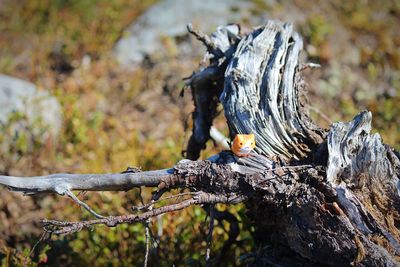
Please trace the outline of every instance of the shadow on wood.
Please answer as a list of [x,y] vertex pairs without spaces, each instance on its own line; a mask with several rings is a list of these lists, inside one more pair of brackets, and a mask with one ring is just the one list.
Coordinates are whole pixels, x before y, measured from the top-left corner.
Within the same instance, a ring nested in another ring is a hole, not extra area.
[[306,66],[299,61],[299,55],[302,50],[302,41],[291,25],[270,20],[266,25],[246,34],[240,33],[240,28],[236,25],[221,27],[209,37],[190,28],[187,29],[206,45],[209,65],[198,70],[187,81],[187,85],[191,88],[196,108],[193,114],[194,127],[187,151],[188,158],[196,160],[210,137],[209,132],[220,101],[223,106],[231,137],[238,133],[255,133],[257,145],[255,152],[248,157],[238,158],[227,150],[204,161],[183,160],[171,169],[147,172],[95,175],[71,175],[65,174],[27,178],[0,176],[0,182],[13,190],[29,193],[50,192],[65,194],[73,190],[125,190],[140,186],[157,186],[158,190],[153,199],[154,203],[159,200],[163,193],[172,188],[188,188],[198,193],[176,204],[149,209],[153,204],[141,208],[143,213],[108,217],[82,222],[70,222],[44,221],[45,231],[57,233],[71,233],[96,224],[115,226],[121,223],[131,223],[144,220],[163,213],[181,209],[190,205],[245,202],[255,230],[254,237],[261,249],[255,253],[252,263],[256,266],[354,266],[399,266],[400,252],[400,165],[399,154],[383,144],[379,134],[371,134],[371,113],[366,111],[360,113],[349,123],[334,123],[329,130],[322,130],[310,120],[305,107],[305,85],[301,77],[301,70]]

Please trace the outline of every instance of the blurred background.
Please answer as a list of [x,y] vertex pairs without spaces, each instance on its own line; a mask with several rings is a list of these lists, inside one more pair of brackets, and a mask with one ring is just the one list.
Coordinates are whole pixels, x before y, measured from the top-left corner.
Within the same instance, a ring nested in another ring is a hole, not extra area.
[[[191,23],[203,32],[210,33],[219,25],[238,22],[246,30],[261,24],[270,18],[293,23],[304,39],[304,59],[321,65],[320,69],[303,71],[307,82],[311,116],[318,124],[326,128],[337,120],[348,121],[364,108],[373,112],[373,131],[380,133],[385,143],[400,150],[400,0],[356,1],[334,0],[329,1],[227,0],[159,0],[0,0],[0,174],[23,176],[43,175],[58,172],[81,173],[120,172],[133,165],[145,170],[170,167],[180,159],[191,131],[191,112],[193,108],[190,90],[185,90],[184,98],[179,96],[184,85],[183,78],[188,76],[197,68],[205,50],[197,41],[186,33],[186,24]],[[0,187],[0,266],[28,265],[77,266],[141,266],[144,258],[145,237],[143,224],[122,225],[115,228],[99,227],[68,236],[54,236],[33,248],[42,234],[39,219],[79,220],[90,219],[90,215],[67,198],[54,195],[27,197]],[[150,265],[200,266],[204,261],[208,223],[203,208],[196,207],[165,216],[152,224],[153,243],[150,255]],[[140,191],[136,189],[128,192],[107,192],[80,194],[81,198],[103,214],[113,215],[131,213],[131,206],[140,204]],[[246,219],[244,206],[239,205],[232,207],[219,206],[219,210],[228,210],[238,218],[240,234],[226,256],[226,265],[244,265],[257,248],[252,240],[252,229]],[[217,223],[214,233],[213,254],[220,250],[227,238],[228,222]],[[202,158],[222,150],[215,143],[209,142]],[[214,124],[223,134],[228,131],[221,115]],[[151,191],[143,189],[141,194],[145,201],[149,199]]]

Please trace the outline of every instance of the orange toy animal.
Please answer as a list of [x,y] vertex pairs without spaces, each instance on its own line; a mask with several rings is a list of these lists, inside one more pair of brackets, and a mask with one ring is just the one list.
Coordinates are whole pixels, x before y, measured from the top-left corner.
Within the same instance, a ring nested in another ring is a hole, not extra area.
[[237,134],[234,139],[232,144],[231,147],[232,152],[239,157],[248,156],[251,151],[255,148],[255,135],[253,134]]

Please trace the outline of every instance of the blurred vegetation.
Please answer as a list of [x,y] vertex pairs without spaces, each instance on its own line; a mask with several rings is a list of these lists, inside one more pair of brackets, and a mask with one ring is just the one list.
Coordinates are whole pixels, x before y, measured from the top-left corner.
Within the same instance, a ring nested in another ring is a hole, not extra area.
[[307,51],[311,61],[321,63],[323,70],[306,74],[310,76],[311,90],[311,99],[314,107],[319,107],[320,111],[313,116],[322,125],[329,126],[320,115],[319,112],[327,114],[332,122],[339,120],[346,121],[351,120],[357,112],[363,109],[369,109],[373,114],[373,123],[374,131],[379,132],[385,142],[400,151],[400,83],[400,32],[398,28],[400,21],[400,2],[395,0],[379,1],[354,1],[332,0],[317,4],[305,1],[297,1],[299,8],[307,14],[306,20],[300,24],[300,31],[305,39]]
[[[193,107],[189,95],[184,100],[176,99],[183,85],[180,79],[191,72],[185,71],[186,65],[170,62],[168,68],[164,66],[129,70],[119,67],[109,54],[125,27],[155,1],[127,0],[101,1],[86,0],[42,1],[6,1],[0,4],[0,72],[32,81],[40,87],[48,89],[60,101],[64,118],[62,132],[57,142],[40,143],[36,142],[34,147],[27,147],[24,140],[35,136],[18,136],[7,153],[0,155],[0,167],[2,173],[28,176],[59,172],[119,172],[130,166],[139,166],[144,169],[168,168],[181,159],[181,152],[186,136],[184,126]],[[59,237],[55,236],[32,249],[41,236],[39,218],[55,218],[69,220],[83,220],[91,217],[68,199],[55,196],[24,197],[0,189],[0,261],[2,266],[16,265],[89,266],[115,265],[120,266],[143,265],[145,245],[144,225],[140,224],[122,226],[115,228],[100,227],[92,231],[83,231],[71,236]],[[151,265],[199,265],[204,258],[208,225],[205,212],[198,206],[178,213],[161,216],[163,235],[154,237],[157,242],[151,250]],[[91,193],[80,196],[96,209],[106,214],[130,214],[132,205],[140,205],[140,190],[132,190],[126,193],[118,192]],[[25,118],[24,114],[14,114],[7,125],[1,127],[0,140],[14,140],[10,125]],[[241,251],[248,251],[252,244],[249,233],[244,229],[240,250],[234,250],[228,256],[238,260]],[[220,227],[215,230],[215,251],[227,240],[227,233]],[[171,91],[164,85],[173,70],[180,74],[171,83]],[[149,200],[150,190],[143,189],[142,198]],[[155,219],[151,229],[154,235],[159,229]],[[230,208],[236,215],[244,209]],[[194,62],[189,69],[194,69],[198,63]]]
[[[47,174],[57,172],[85,173],[90,172],[119,172],[130,166],[138,166],[144,169],[166,168],[177,162],[189,134],[186,128],[193,107],[188,93],[183,99],[178,97],[182,84],[181,78],[187,76],[197,67],[197,59],[189,59],[186,63],[175,59],[129,70],[120,67],[111,57],[110,52],[126,26],[155,1],[149,0],[43,0],[39,1],[19,0],[4,0],[0,4],[0,72],[31,81],[55,95],[62,105],[64,119],[62,132],[58,140],[27,147],[25,140],[31,136],[20,136],[6,153],[0,154],[0,172],[22,176]],[[349,120],[361,109],[366,108],[373,112],[374,129],[382,135],[386,143],[400,150],[400,74],[399,33],[400,3],[396,1],[350,1],[338,0],[314,2],[300,0],[289,3],[278,2],[273,5],[257,0],[254,4],[254,15],[261,16],[266,12],[273,17],[296,15],[305,17],[296,25],[305,39],[305,47],[311,61],[321,62],[322,70],[304,72],[310,85],[310,100],[319,111],[313,112],[314,119],[322,125],[329,126],[323,113],[332,121]],[[119,265],[142,265],[145,248],[144,226],[140,224],[120,226],[116,228],[97,227],[92,231],[83,231],[71,236],[54,236],[32,249],[41,236],[39,218],[51,218],[67,220],[80,220],[91,217],[68,199],[56,196],[25,197],[0,189],[0,261],[2,266],[17,265],[90,266]],[[150,259],[152,265],[185,265],[197,266],[204,262],[205,238],[208,229],[206,214],[201,208],[196,207],[161,217],[163,234],[158,236],[158,221],[153,219],[152,232],[157,242],[153,244]],[[132,206],[140,204],[140,190],[81,194],[82,198],[97,210],[107,214],[129,213]],[[231,266],[240,264],[239,256],[255,250],[243,205],[227,208],[240,219],[241,235],[227,257]],[[219,251],[227,237],[225,224],[215,228],[213,251]],[[6,124],[0,130],[0,141],[12,137]],[[221,149],[210,145],[203,157]],[[24,119],[23,114],[15,114],[10,123]],[[143,189],[143,199],[149,199],[151,191]],[[221,130],[224,126],[222,118],[217,123]],[[346,30],[346,35],[342,34],[340,26]]]

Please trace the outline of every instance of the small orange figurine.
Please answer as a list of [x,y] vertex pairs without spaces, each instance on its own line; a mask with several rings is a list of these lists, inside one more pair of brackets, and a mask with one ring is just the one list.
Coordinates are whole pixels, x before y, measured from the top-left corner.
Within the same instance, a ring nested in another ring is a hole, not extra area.
[[232,152],[239,157],[248,156],[251,151],[255,148],[255,135],[253,134],[237,134],[234,139],[231,148]]

